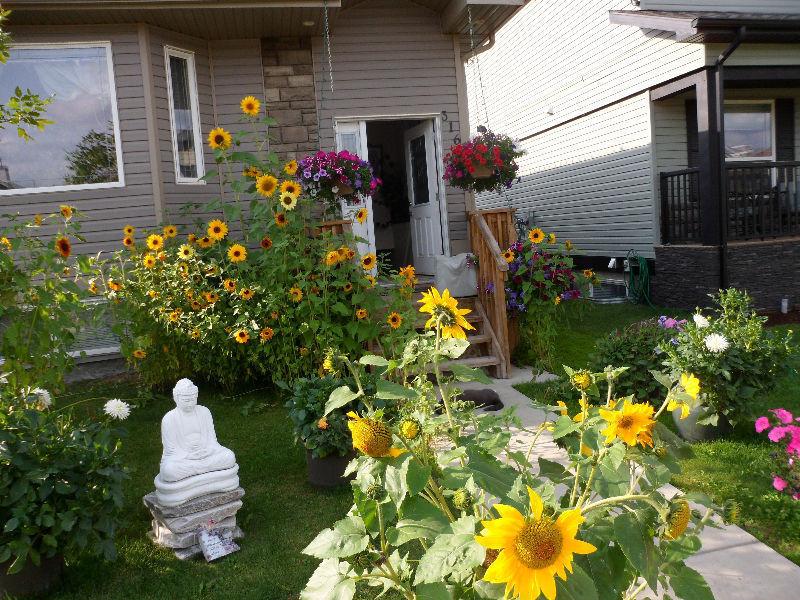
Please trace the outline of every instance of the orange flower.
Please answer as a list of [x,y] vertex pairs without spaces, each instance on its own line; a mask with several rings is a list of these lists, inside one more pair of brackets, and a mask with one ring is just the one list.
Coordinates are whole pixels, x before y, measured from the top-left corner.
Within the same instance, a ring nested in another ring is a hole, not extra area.
[[275,222],[278,227],[282,228],[286,226],[288,222],[287,219],[286,214],[282,212],[278,212],[275,216]]
[[62,236],[57,238],[55,244],[55,248],[60,255],[65,259],[69,257],[71,253],[71,244],[69,240],[66,236]]
[[272,240],[268,236],[264,236],[261,241],[260,243],[260,247],[265,250],[269,250],[272,246],[273,244]]
[[135,349],[132,354],[134,358],[141,359],[145,358],[146,357],[146,353],[144,350],[140,349]]
[[259,336],[262,342],[270,341],[274,336],[274,330],[269,327],[264,327],[260,332]]
[[135,242],[133,238],[129,236],[127,236],[123,238],[123,245],[129,248],[133,248],[135,246]]
[[402,325],[403,319],[401,315],[396,312],[391,312],[387,318],[387,322],[392,329],[397,329]]
[[118,283],[111,279],[109,279],[107,283],[108,288],[116,292],[121,290],[122,288],[122,284]]
[[68,221],[72,218],[73,214],[73,207],[72,207],[68,205],[61,205],[60,208],[60,212],[63,218]]
[[323,417],[319,419],[317,423],[317,427],[321,430],[327,430],[329,426],[328,421],[326,417]]

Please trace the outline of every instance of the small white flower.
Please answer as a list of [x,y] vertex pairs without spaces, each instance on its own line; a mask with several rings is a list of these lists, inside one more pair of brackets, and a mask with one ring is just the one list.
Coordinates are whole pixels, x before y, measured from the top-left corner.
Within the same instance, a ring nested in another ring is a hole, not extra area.
[[46,389],[36,388],[31,390],[30,394],[36,396],[36,401],[37,407],[41,410],[48,409],[52,404],[52,399],[51,395]]
[[130,413],[130,405],[119,399],[110,399],[104,406],[104,412],[111,417],[115,419],[122,420],[126,419]]
[[709,321],[706,317],[699,313],[693,315],[693,320],[695,324],[699,328],[705,328],[709,326]]
[[717,353],[721,353],[728,349],[729,345],[730,345],[728,341],[723,335],[716,333],[711,333],[703,339],[706,347],[710,352]]
[[331,189],[331,190],[334,194],[338,194],[339,190],[340,189],[336,186],[333,186]]

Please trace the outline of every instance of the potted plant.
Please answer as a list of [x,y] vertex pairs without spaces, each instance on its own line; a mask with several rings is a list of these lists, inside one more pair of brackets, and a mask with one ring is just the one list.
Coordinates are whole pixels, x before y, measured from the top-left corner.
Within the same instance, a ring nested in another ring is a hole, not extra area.
[[515,160],[525,154],[516,148],[514,141],[508,136],[494,133],[481,127],[478,134],[467,143],[454,145],[444,158],[445,168],[445,179],[455,187],[475,192],[494,191],[499,192],[511,187],[519,168]]
[[294,381],[291,387],[285,384],[279,384],[290,393],[286,406],[293,424],[295,441],[303,446],[306,450],[309,484],[320,487],[333,487],[347,482],[343,475],[348,464],[354,456],[345,410],[341,409],[325,415],[325,404],[332,392],[343,385],[343,381],[332,375],[321,377],[300,378]]
[[373,196],[381,183],[380,179],[375,177],[369,163],[358,156],[344,150],[338,153],[320,151],[304,158],[300,161],[297,173],[304,188],[313,197],[323,201],[326,218],[332,218],[340,212],[340,200],[344,199],[351,205],[360,204],[362,196]]

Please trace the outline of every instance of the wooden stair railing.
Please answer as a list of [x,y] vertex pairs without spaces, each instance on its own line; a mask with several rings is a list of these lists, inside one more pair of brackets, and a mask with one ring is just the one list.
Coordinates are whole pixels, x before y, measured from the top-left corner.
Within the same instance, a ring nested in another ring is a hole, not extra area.
[[509,328],[506,307],[506,294],[505,287],[509,265],[503,256],[504,251],[516,240],[516,232],[514,226],[513,209],[498,209],[483,211],[469,211],[470,237],[473,251],[478,263],[477,271],[478,289],[477,298],[478,308],[488,322],[493,333],[493,352],[503,359],[497,369],[499,378],[508,378],[511,370],[511,349],[509,337]]

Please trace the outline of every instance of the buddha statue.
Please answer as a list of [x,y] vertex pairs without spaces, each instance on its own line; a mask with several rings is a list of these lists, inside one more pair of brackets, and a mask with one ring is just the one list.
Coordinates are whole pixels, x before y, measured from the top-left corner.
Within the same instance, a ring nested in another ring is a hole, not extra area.
[[197,404],[198,389],[189,379],[181,379],[174,388],[172,394],[177,407],[164,415],[161,424],[161,433],[163,448],[159,473],[154,482],[158,499],[162,506],[176,506],[194,498],[211,493],[229,491],[237,488],[239,484],[237,463],[233,452],[219,444],[215,432],[212,416],[208,408]]

